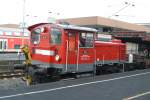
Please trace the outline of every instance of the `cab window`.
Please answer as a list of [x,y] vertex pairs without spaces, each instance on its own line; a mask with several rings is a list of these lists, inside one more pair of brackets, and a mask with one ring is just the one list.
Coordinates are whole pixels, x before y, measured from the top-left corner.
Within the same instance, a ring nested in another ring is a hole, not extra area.
[[34,44],[39,44],[40,40],[40,37],[41,29],[40,28],[33,30],[31,33],[31,42]]
[[50,42],[50,43],[55,44],[60,44],[61,42],[61,30],[57,28],[52,28],[50,32],[50,37],[51,35]]
[[93,41],[94,37],[93,33],[80,33],[79,36],[79,47],[93,47]]

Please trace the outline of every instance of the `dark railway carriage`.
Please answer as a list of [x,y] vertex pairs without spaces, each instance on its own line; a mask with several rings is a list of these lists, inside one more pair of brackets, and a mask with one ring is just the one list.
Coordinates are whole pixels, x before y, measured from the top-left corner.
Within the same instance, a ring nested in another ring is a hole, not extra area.
[[96,34],[97,30],[91,28],[81,27],[70,25],[51,24],[47,23],[39,23],[41,24],[36,24],[27,28],[31,31],[30,44],[30,51],[32,59],[32,65],[35,65],[36,67],[34,70],[35,73],[44,73],[48,75],[71,73],[93,72],[96,70],[99,70],[100,67],[94,67],[96,66],[111,65],[123,63],[125,60],[125,45],[119,41],[112,41],[112,40],[108,42],[96,41]]

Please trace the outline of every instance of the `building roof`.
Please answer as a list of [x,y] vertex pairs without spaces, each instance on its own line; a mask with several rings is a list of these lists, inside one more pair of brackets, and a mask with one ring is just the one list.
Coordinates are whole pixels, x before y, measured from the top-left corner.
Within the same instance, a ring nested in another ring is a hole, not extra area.
[[140,25],[150,28],[150,23],[138,23],[136,24]]
[[130,23],[121,21],[115,20],[108,18],[107,18],[96,16],[92,17],[85,17],[75,18],[61,19],[63,21],[69,22],[71,24],[84,26],[85,25],[99,25],[104,26],[117,28],[136,31],[141,31],[150,32],[150,28],[140,25]]
[[[22,32],[22,30],[23,32],[22,28],[20,28],[18,24],[1,24],[0,27],[0,31],[12,31],[17,32],[15,31],[19,32]],[[27,32],[30,32],[26,29],[23,31]]]
[[19,28],[19,25],[17,24],[1,24],[0,27],[9,28]]

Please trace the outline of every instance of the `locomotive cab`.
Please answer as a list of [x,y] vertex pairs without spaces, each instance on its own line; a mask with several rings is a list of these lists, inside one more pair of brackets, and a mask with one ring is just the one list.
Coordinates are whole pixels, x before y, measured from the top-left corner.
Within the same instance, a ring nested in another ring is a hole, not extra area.
[[94,42],[94,37],[96,30],[94,29],[69,25],[52,24],[46,23],[40,23],[42,24],[37,24],[29,27],[28,29],[31,31],[30,44],[30,51],[32,59],[32,65],[34,65],[39,68],[37,68],[37,69],[49,75],[59,74],[74,73],[79,73],[93,71],[93,66],[95,57]]

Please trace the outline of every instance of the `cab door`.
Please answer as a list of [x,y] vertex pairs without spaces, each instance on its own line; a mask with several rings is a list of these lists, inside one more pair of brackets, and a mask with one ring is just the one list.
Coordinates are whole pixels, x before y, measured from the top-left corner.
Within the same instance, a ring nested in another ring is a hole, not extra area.
[[78,64],[77,68],[78,72],[81,72],[94,71],[94,63],[96,55],[94,46],[94,33],[92,32],[80,32],[79,35],[79,43],[78,58]]
[[67,39],[68,37],[67,41],[68,39],[67,44],[67,49],[66,47],[67,53],[67,63],[66,70],[69,72],[76,72],[77,66],[77,61],[78,47],[78,43],[77,38],[78,40],[78,36],[77,32],[71,31],[69,31],[67,35],[68,35]]

